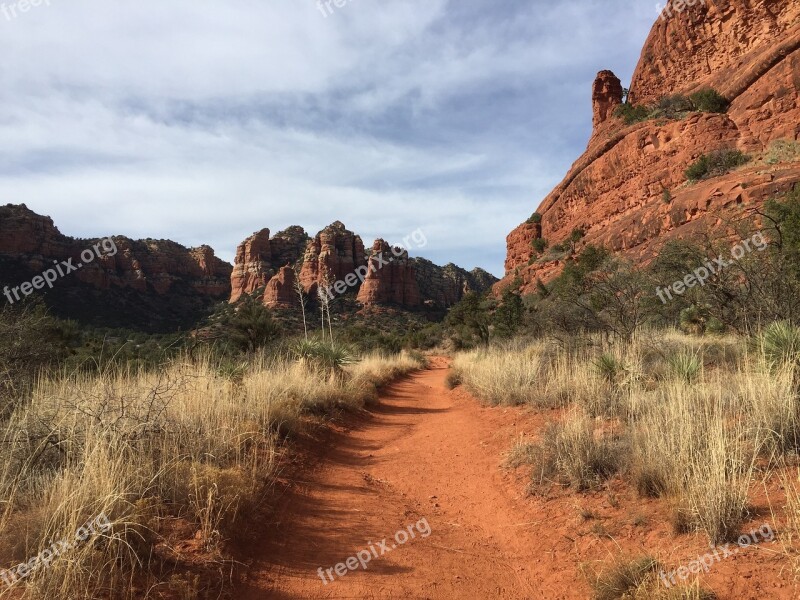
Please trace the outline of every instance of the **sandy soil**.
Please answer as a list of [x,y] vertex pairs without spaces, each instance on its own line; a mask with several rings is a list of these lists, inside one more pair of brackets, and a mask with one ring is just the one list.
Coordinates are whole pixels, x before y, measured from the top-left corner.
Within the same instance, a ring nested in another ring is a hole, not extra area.
[[[642,500],[619,479],[602,491],[584,494],[558,488],[544,496],[526,496],[527,473],[503,470],[504,455],[520,435],[535,436],[549,416],[518,408],[484,408],[463,390],[446,390],[447,359],[435,358],[430,369],[415,374],[387,388],[376,406],[331,428],[319,446],[301,448],[301,464],[279,482],[280,495],[273,526],[251,550],[248,574],[233,596],[244,600],[413,598],[420,599],[574,599],[591,597],[588,576],[618,556],[656,555],[674,569],[710,551],[702,535],[675,536],[668,523],[669,507],[660,501]],[[701,582],[721,599],[800,598],[780,544],[763,544],[716,563]],[[332,581],[324,572],[360,553],[372,555],[366,569],[359,567]],[[412,526],[415,537],[400,545],[395,534]],[[764,515],[749,524],[756,527],[767,520]]]

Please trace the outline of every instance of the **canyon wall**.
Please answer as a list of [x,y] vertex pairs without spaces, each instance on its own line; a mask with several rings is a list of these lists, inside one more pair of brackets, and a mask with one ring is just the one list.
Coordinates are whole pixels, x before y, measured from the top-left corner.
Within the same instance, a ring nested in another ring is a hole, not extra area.
[[[779,150],[800,140],[800,3],[784,0],[710,0],[657,20],[648,38],[630,86],[629,102],[634,105],[653,105],[666,96],[690,94],[705,88],[717,89],[731,104],[725,114],[693,112],[676,118],[659,118],[628,125],[613,113],[622,100],[622,84],[611,71],[600,71],[592,88],[593,130],[586,152],[575,162],[564,180],[540,203],[541,223],[525,222],[507,237],[506,275],[495,291],[521,280],[524,293],[534,291],[537,278],[547,282],[561,270],[565,257],[557,252],[539,253],[531,244],[539,238],[551,245],[567,245],[572,232],[581,230],[583,237],[577,244],[577,252],[587,244],[603,245],[636,261],[647,262],[668,239],[689,237],[739,221],[767,199],[788,189],[800,179],[800,157]],[[749,164],[725,175],[690,184],[683,172],[701,156],[721,149],[737,149],[750,155]]]

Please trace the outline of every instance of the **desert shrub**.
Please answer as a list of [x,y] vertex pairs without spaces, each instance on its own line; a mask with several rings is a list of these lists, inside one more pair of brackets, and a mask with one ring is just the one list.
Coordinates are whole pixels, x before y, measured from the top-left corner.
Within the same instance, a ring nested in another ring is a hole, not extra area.
[[613,354],[607,353],[603,353],[595,360],[594,365],[599,375],[609,384],[613,384],[618,381],[621,374],[625,372],[625,366]]
[[716,595],[712,592],[704,589],[696,582],[688,586],[672,586],[668,588],[660,580],[665,569],[663,565],[651,557],[643,557],[635,559],[622,558],[617,560],[592,580],[593,600],[716,600]]
[[635,106],[626,102],[625,104],[620,104],[615,110],[614,115],[624,121],[627,126],[647,120],[650,116],[650,109],[644,106]]
[[542,219],[542,215],[538,212],[535,212],[527,219],[526,223],[531,224],[537,224],[541,223]]
[[548,248],[548,243],[546,239],[540,238],[536,238],[532,240],[531,245],[534,250],[537,254],[541,254]]
[[692,111],[694,107],[691,101],[687,97],[680,95],[674,95],[672,96],[666,96],[660,99],[657,105],[657,115],[672,119],[679,117],[684,113]]
[[685,175],[689,181],[693,182],[712,177],[723,175],[735,168],[746,164],[751,158],[737,149],[724,149],[702,155],[698,160],[686,169]]
[[715,90],[710,88],[706,88],[690,95],[690,101],[698,111],[716,113],[723,113],[727,111],[730,103],[720,94]]
[[224,333],[220,342],[231,346],[240,351],[252,353],[271,344],[279,339],[281,334],[281,326],[274,320],[270,310],[250,297],[246,295],[240,303],[225,310],[219,319]]
[[457,387],[462,384],[461,374],[457,370],[451,369],[448,373],[445,380],[445,384],[447,388],[451,390]]
[[70,323],[59,322],[51,317],[41,304],[26,304],[18,307],[4,306],[0,311],[0,393],[0,419],[6,416],[17,406],[27,400],[36,379],[42,371],[55,366],[67,358],[69,352],[67,341],[72,335]]
[[292,347],[292,352],[295,358],[314,369],[329,373],[339,374],[345,366],[356,363],[359,359],[350,348],[333,342],[316,339],[304,339],[296,342]]

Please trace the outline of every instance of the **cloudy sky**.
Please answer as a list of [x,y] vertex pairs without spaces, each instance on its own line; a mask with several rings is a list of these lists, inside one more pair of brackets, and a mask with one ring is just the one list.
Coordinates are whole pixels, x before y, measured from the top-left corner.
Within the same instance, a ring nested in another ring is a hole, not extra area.
[[48,0],[22,14],[14,0],[0,0],[0,102],[0,203],[21,203],[53,218],[63,234],[93,238],[110,234],[173,239],[187,246],[210,244],[222,258],[232,261],[237,243],[264,226],[275,232],[296,223],[312,233],[339,219],[369,242],[379,236],[395,242],[421,227],[429,244],[413,252],[443,264],[451,261],[470,269],[476,265],[502,276],[506,233],[529,216],[584,149],[591,129],[590,87],[598,70],[612,68],[627,86],[647,33],[658,15],[653,2],[621,0],[350,0],[330,14],[314,0],[139,0]]

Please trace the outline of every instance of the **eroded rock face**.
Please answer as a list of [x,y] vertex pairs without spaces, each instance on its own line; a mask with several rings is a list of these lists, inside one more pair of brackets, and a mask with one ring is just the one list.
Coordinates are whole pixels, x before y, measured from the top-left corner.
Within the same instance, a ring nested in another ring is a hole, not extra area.
[[302,256],[309,237],[301,227],[293,226],[277,234],[271,238],[269,229],[263,229],[253,235],[238,246],[231,278],[231,303],[238,301],[243,295],[250,294],[265,286],[282,266],[296,264]]
[[22,264],[36,274],[51,267],[54,261],[72,260],[74,265],[81,264],[81,268],[71,273],[69,277],[100,289],[131,288],[140,292],[152,291],[160,295],[167,295],[176,284],[189,285],[200,295],[221,298],[229,295],[231,266],[215,256],[213,249],[207,246],[188,249],[170,240],[133,240],[120,236],[112,237],[117,253],[113,255],[112,246],[98,248],[102,256],[87,262],[81,259],[81,253],[100,243],[98,239],[82,240],[63,236],[50,218],[36,214],[24,205],[7,205],[0,208],[0,253]]
[[[469,291],[484,292],[499,280],[480,268],[469,272],[452,264],[441,267],[421,258],[410,259],[406,251],[398,248],[393,249],[382,239],[376,240],[367,256],[361,238],[337,221],[317,234],[313,240],[308,241],[300,262],[296,258],[296,242],[307,235],[300,227],[290,227],[291,236],[278,235],[270,239],[268,230],[260,231],[239,246],[232,279],[233,283],[232,303],[244,295],[265,286],[263,301],[268,307],[279,308],[297,307],[300,303],[293,285],[298,280],[313,302],[321,285],[331,289],[334,298],[341,294],[332,289],[336,281],[349,281],[343,293],[353,295],[362,306],[387,305],[412,309],[424,305],[429,308],[444,309],[456,303]],[[284,268],[273,272],[278,260],[284,263],[282,267],[294,266],[299,275]],[[282,254],[279,244],[288,249]],[[364,278],[363,284],[357,277],[360,273]],[[285,238],[292,242],[278,242]],[[383,259],[377,257],[382,253]]]
[[300,278],[303,288],[312,296],[316,294],[319,285],[326,287],[354,272],[357,268],[366,264],[364,245],[360,237],[347,229],[343,223],[337,221],[321,231],[306,246]]
[[391,248],[388,243],[383,240],[379,239],[373,245],[368,262],[369,269],[365,279],[359,290],[358,301],[365,305],[380,304],[394,304],[410,308],[419,306],[421,302],[420,292],[415,273],[415,269],[406,251],[400,248]]
[[438,266],[425,259],[415,258],[410,260],[413,264],[421,298],[425,304],[438,308],[447,308],[457,303],[469,292],[482,293],[497,283],[498,279],[482,269],[477,268],[470,272],[451,263],[443,267]]
[[[169,240],[133,240],[120,236],[112,237],[113,245],[107,240],[73,238],[62,235],[50,218],[36,214],[23,205],[0,206],[0,289],[7,285],[11,290],[63,261],[82,266],[58,279],[53,286],[36,292],[56,315],[103,327],[135,328],[147,331],[164,332],[191,327],[204,317],[212,304],[229,296],[232,266],[217,258],[210,247],[187,248]],[[94,253],[92,260],[87,260],[80,255]]]
[[[549,280],[561,270],[560,258],[537,257],[530,243],[540,236],[552,245],[565,243],[574,229],[582,229],[585,235],[577,249],[587,244],[604,245],[636,261],[647,262],[667,240],[721,227],[743,218],[745,209],[759,206],[766,199],[787,189],[800,178],[800,162],[770,164],[762,159],[775,140],[800,140],[800,3],[772,0],[758,3],[723,0],[698,4],[655,24],[645,46],[631,86],[630,102],[649,105],[668,95],[687,94],[713,86],[732,103],[727,114],[693,113],[680,120],[652,120],[628,126],[613,115],[611,96],[616,97],[616,84],[610,72],[600,73],[593,89],[595,128],[585,153],[575,163],[563,181],[545,198],[537,212],[542,214],[541,230],[525,222],[507,236],[506,275],[497,292],[520,276],[525,293],[534,291],[536,279]],[[727,175],[688,185],[684,171],[701,156],[720,149],[738,149],[754,157],[750,164]]]
[[294,268],[288,265],[279,269],[278,274],[271,278],[267,285],[264,293],[263,304],[269,308],[292,308],[299,305],[299,299],[295,287],[297,279]]
[[598,127],[612,116],[616,107],[622,103],[623,89],[620,79],[611,71],[606,70],[598,73],[593,86],[592,96],[593,108],[593,121],[594,127]]

